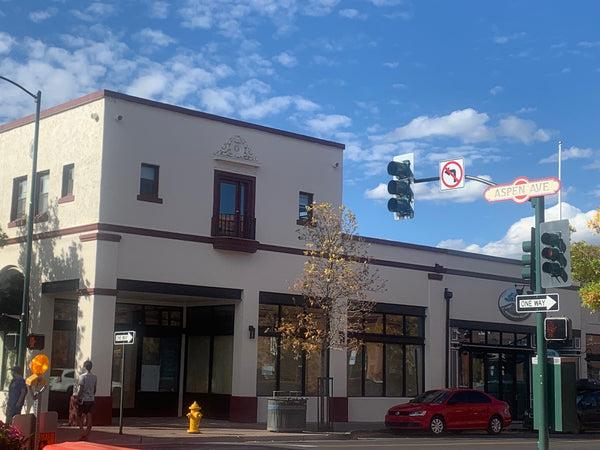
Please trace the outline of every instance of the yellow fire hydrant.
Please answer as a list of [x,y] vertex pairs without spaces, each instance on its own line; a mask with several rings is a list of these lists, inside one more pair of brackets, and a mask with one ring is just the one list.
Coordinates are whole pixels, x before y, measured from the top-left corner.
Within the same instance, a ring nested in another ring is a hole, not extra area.
[[188,433],[200,433],[199,428],[200,421],[202,417],[202,413],[200,411],[200,407],[195,400],[194,403],[189,407],[190,411],[187,415],[190,421],[189,426]]

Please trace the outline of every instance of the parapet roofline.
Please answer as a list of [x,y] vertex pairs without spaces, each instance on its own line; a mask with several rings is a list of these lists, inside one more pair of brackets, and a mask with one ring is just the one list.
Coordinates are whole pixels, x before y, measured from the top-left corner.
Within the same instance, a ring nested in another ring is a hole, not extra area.
[[[345,144],[291,132],[261,125],[242,121],[165,103],[133,96],[109,90],[104,89],[52,107],[45,109],[40,112],[40,118],[46,118],[97,100],[104,98],[112,98],[138,104],[196,117],[260,131],[268,133],[337,148],[341,150],[345,150]],[[0,125],[0,133],[34,122],[35,118],[35,113],[31,115]]]

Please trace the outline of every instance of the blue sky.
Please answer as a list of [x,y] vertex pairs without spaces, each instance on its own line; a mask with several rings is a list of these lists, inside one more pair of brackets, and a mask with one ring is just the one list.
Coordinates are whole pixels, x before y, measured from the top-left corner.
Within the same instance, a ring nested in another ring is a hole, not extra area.
[[[577,230],[572,239],[600,244],[600,236],[592,236],[585,225],[600,204],[600,32],[597,25],[600,3],[544,1],[347,0],[219,0],[139,1],[0,0],[0,74],[43,94],[44,109],[104,88],[264,125],[344,143],[344,204],[357,215],[360,235],[516,258],[521,257],[521,241],[528,239],[534,216],[530,204],[508,201],[489,203],[482,197],[486,185],[467,180],[465,188],[440,192],[439,181],[415,185],[415,218],[397,222],[387,210],[387,163],[397,154],[414,153],[416,178],[438,177],[440,161],[464,157],[466,174],[504,184],[522,176],[532,179],[558,176],[558,143],[562,140],[562,214]],[[32,99],[3,81],[0,90],[0,124],[33,113]],[[546,220],[558,219],[558,195],[546,196]]]

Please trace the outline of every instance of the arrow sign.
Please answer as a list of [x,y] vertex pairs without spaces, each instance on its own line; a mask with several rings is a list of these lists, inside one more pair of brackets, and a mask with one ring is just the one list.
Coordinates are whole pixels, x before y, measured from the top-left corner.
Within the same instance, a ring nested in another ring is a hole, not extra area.
[[531,294],[529,295],[516,295],[516,312],[532,312],[559,311],[559,294]]
[[135,342],[135,338],[136,332],[134,331],[117,331],[119,332],[114,332],[114,345],[117,345],[132,344]]

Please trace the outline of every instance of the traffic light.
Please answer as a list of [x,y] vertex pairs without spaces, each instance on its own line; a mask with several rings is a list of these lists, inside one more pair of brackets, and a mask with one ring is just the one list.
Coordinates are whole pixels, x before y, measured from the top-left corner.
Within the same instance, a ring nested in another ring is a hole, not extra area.
[[523,267],[521,273],[523,280],[529,283],[530,289],[531,292],[535,292],[536,288],[535,263],[535,228],[531,227],[531,237],[529,241],[522,241],[522,249],[525,254],[521,258],[522,263]]
[[44,348],[45,340],[45,336],[44,335],[36,334],[31,334],[27,336],[27,348],[33,350],[43,350]]
[[388,184],[388,193],[395,196],[388,200],[388,210],[394,213],[396,220],[414,218],[414,197],[411,184],[412,185],[414,181],[414,176],[411,168],[412,164],[410,159],[398,160],[404,156],[413,156],[412,155],[404,155],[401,157],[397,157],[389,163],[387,168],[388,174],[394,177]]
[[571,326],[570,319],[565,317],[554,317],[550,318],[545,318],[544,323],[544,336],[546,340],[555,341],[564,341],[570,339],[571,333]]
[[541,287],[545,288],[554,287],[566,287],[572,284],[571,276],[570,253],[569,224],[568,220],[561,220],[557,221],[547,222],[540,223],[540,241],[538,255],[540,259],[541,269]]

